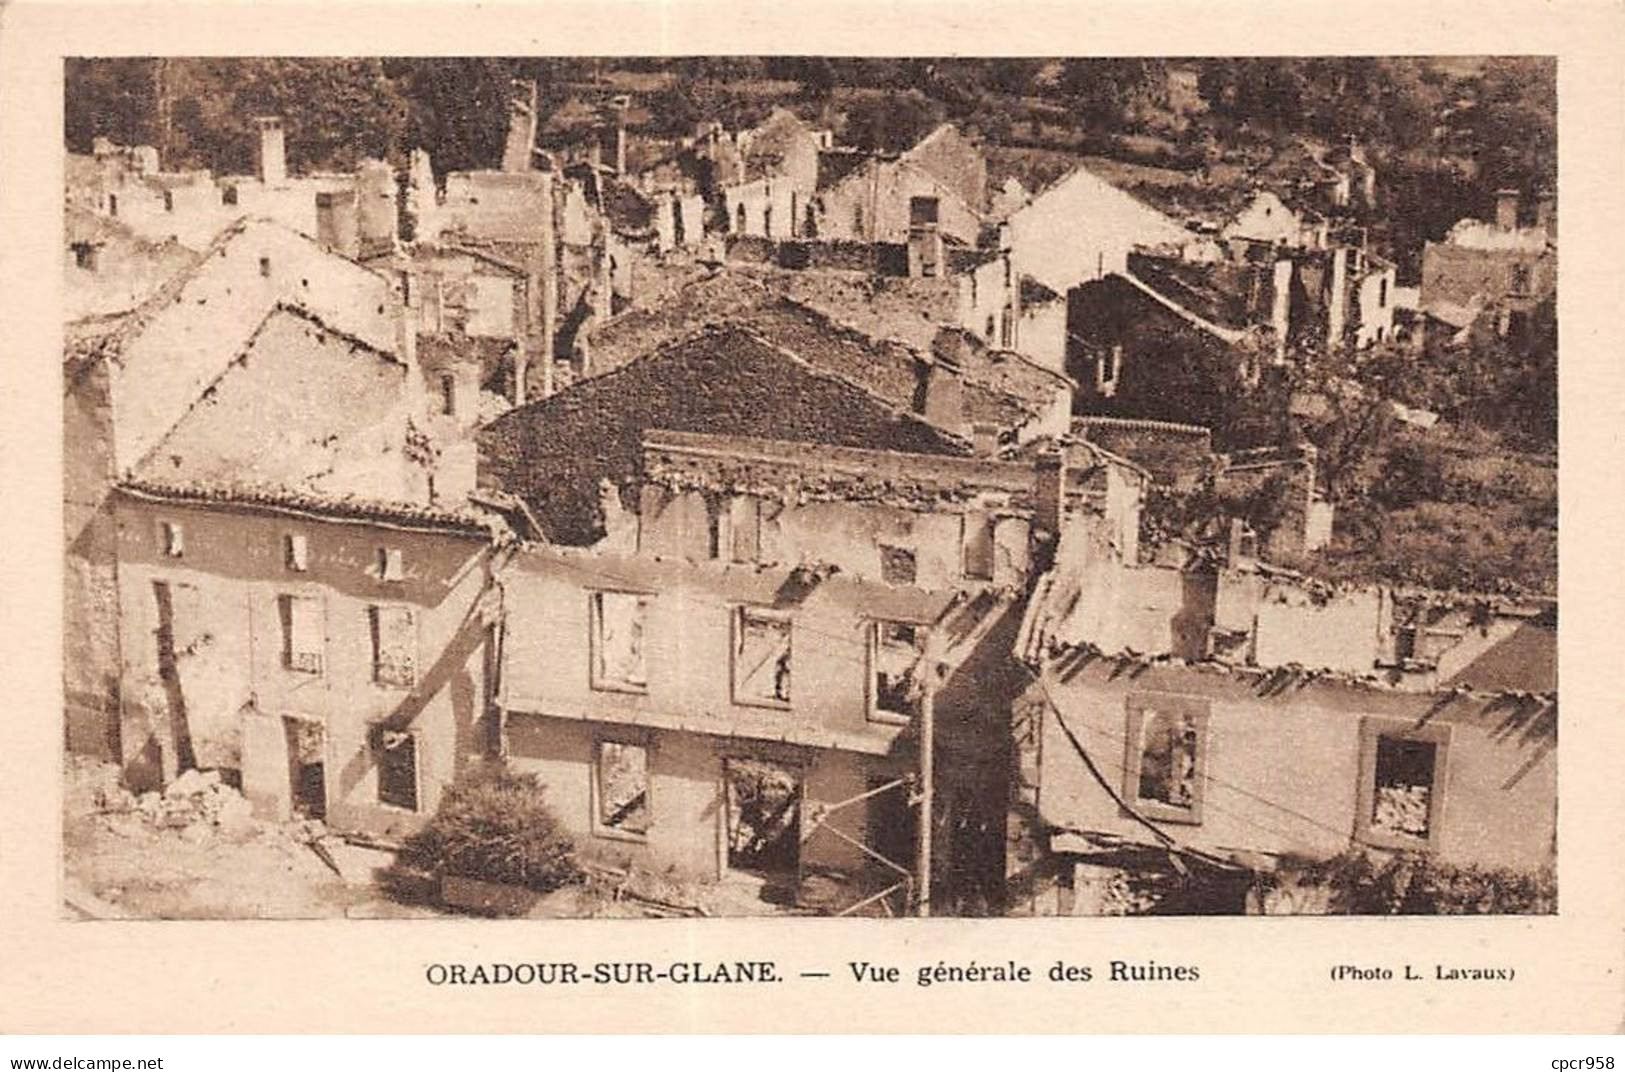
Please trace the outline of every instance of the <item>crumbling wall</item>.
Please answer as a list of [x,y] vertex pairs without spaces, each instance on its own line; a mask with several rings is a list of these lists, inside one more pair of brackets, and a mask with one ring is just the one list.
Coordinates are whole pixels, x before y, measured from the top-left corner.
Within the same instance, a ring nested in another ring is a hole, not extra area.
[[110,412],[106,366],[98,361],[86,367],[67,369],[68,390],[64,400],[64,530],[65,542],[63,625],[63,678],[67,750],[115,761],[119,754],[118,721],[120,657],[118,640],[117,525],[107,498],[112,476]]
[[[487,735],[486,625],[476,608],[487,579],[476,561],[485,551],[477,536],[408,531],[190,504],[145,501],[122,495],[116,501],[119,523],[119,602],[124,695],[123,758],[129,780],[151,785],[189,766],[241,771],[247,793],[263,815],[287,814],[291,793],[282,718],[299,717],[322,726],[326,804],[330,826],[399,836],[421,825],[466,757],[484,752]],[[374,607],[412,607],[417,639],[412,687],[385,686],[374,679]],[[375,745],[382,732],[409,733],[417,738],[418,808],[412,812],[378,802]],[[283,638],[290,595],[316,599],[322,625],[318,668],[291,666]],[[400,549],[404,579],[385,582],[377,571],[381,548]],[[160,521],[181,525],[185,540],[181,557],[162,552]],[[306,570],[289,570],[286,539],[304,537]]]
[[[1373,720],[1386,731],[1403,732],[1425,718],[1449,743],[1437,788],[1445,800],[1433,849],[1441,859],[1461,864],[1531,868],[1550,863],[1555,829],[1556,767],[1552,736],[1527,719],[1510,735],[1505,728],[1516,705],[1496,698],[1407,693],[1326,681],[1279,687],[1274,674],[1242,675],[1195,667],[1134,665],[1073,652],[1047,669],[1047,694],[1030,693],[1028,699],[1060,708],[1043,712],[1037,799],[1039,829],[1099,834],[1150,846],[1151,838],[1094,779],[1078,754],[1075,738],[1113,789],[1127,800],[1137,793],[1127,782],[1129,703],[1155,705],[1161,696],[1206,707],[1207,715],[1199,747],[1205,749],[1201,806],[1193,821],[1164,827],[1184,844],[1221,855],[1237,852],[1328,857],[1344,850],[1361,827],[1362,726]],[[1059,851],[1086,851],[1088,838],[1061,836],[1051,847]]]

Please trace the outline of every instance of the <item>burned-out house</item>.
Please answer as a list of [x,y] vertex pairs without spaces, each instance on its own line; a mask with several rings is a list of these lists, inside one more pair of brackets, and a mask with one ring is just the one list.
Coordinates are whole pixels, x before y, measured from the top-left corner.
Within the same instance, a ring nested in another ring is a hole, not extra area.
[[322,241],[349,256],[388,248],[397,236],[396,182],[391,167],[381,160],[365,160],[352,172],[293,173],[288,166],[285,124],[280,116],[263,116],[253,119],[255,171],[249,175],[215,175],[207,170],[163,171],[159,153],[153,146],[123,147],[98,138],[89,157],[70,155],[67,178],[69,203],[129,226],[135,234],[153,241],[173,240],[192,250],[202,250],[223,230],[244,217],[270,219]]
[[1556,225],[1555,198],[1546,193],[1535,201],[1533,218],[1524,218],[1518,190],[1498,190],[1493,221],[1466,218],[1457,223],[1440,242],[1428,242],[1423,250],[1420,302],[1423,315],[1444,325],[1452,332],[1467,330],[1480,316],[1489,319],[1498,335],[1520,332],[1543,302],[1551,301],[1556,289]]
[[902,154],[844,152],[838,166],[824,165],[815,203],[817,237],[895,243],[907,242],[914,232],[928,232],[941,241],[976,246],[987,212],[986,164],[979,149],[951,124],[943,124]]
[[1097,466],[1069,472],[1061,459],[1003,461],[780,440],[651,430],[644,433],[637,499],[591,548],[527,544],[505,576],[502,707],[507,762],[541,775],[563,822],[597,853],[710,879],[746,874],[831,910],[852,910],[874,895],[901,910],[916,879],[916,800],[922,792],[921,733],[933,734],[931,788],[938,846],[931,869],[941,897],[997,898],[1002,822],[996,807],[1006,777],[1000,699],[1010,688],[1008,654],[1027,577],[1072,510],[1091,509],[1119,524],[1135,504],[1132,478]]
[[1453,865],[1537,870],[1554,860],[1556,807],[1556,614],[1550,602],[1398,590],[1382,585],[1333,591],[1239,554],[1217,567],[1195,570],[1140,565],[1095,554],[1079,567],[1065,547],[1029,607],[1017,651],[1030,670],[1030,686],[1011,713],[1018,773],[1013,787],[1007,869],[1012,912],[1091,915],[1131,912],[1325,912],[1327,892],[1308,877],[1316,865],[1348,851],[1413,852]]

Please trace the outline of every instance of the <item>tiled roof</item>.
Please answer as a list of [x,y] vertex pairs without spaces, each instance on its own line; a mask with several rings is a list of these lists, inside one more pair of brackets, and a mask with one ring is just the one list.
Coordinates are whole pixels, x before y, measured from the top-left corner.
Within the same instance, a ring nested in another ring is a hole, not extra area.
[[118,486],[122,492],[139,498],[169,500],[178,502],[252,507],[313,513],[341,520],[372,521],[395,524],[459,530],[471,533],[491,532],[494,515],[472,508],[453,508],[343,496],[326,495],[311,491],[272,485],[225,481],[169,481],[146,477],[126,480]]
[[910,411],[832,368],[762,336],[748,323],[732,323],[702,330],[609,373],[584,380],[551,397],[513,410],[480,430],[481,483],[519,495],[530,504],[552,541],[584,545],[597,539],[601,526],[598,498],[602,479],[624,488],[637,481],[644,432],[653,428],[941,454],[970,454],[969,442],[930,426]]

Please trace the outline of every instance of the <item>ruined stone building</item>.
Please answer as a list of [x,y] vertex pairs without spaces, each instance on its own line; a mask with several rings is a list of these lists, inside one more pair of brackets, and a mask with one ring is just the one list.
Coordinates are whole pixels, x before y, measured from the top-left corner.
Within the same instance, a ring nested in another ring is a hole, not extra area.
[[[1554,860],[1556,808],[1556,633],[1552,604],[1371,587],[1330,590],[1237,552],[1214,568],[1148,566],[1064,545],[1029,606],[1016,651],[1030,670],[1028,691],[1014,704],[1011,726],[1018,772],[1011,800],[1007,869],[1011,911],[1042,914],[1108,914],[1129,911],[1238,912],[1259,874],[1290,890],[1297,870],[1352,849],[1422,852],[1448,864],[1536,869]],[[1250,911],[1326,911],[1324,893],[1256,899]]]
[[388,499],[431,499],[453,494],[459,465],[464,486],[473,486],[473,450],[443,433],[440,484],[432,491],[424,463],[410,459],[409,421],[424,431],[446,416],[424,403],[438,385],[426,383],[416,357],[416,334],[388,279],[275,222],[243,220],[227,229],[191,263],[131,310],[68,324],[64,372],[65,518],[67,533],[65,684],[70,748],[115,759],[140,746],[119,739],[125,669],[119,640],[118,537],[112,489],[139,474],[162,481],[226,479]]
[[1533,219],[1523,219],[1518,190],[1498,191],[1494,221],[1464,218],[1439,242],[1428,242],[1423,251],[1420,302],[1424,315],[1460,331],[1482,316],[1490,319],[1498,335],[1521,329],[1542,303],[1551,300],[1556,290],[1556,223],[1555,200],[1549,193],[1536,200]]
[[69,154],[67,171],[68,203],[125,224],[141,237],[153,241],[173,240],[190,249],[202,250],[224,229],[243,217],[272,219],[352,256],[389,247],[396,239],[397,219],[395,177],[388,163],[368,159],[353,173],[292,174],[287,167],[285,133],[281,117],[256,117],[255,174],[215,176],[208,171],[163,172],[157,150],[150,146],[122,147],[98,138],[89,157]]
[[[935,688],[938,850],[932,872],[942,892],[996,897],[1002,824],[997,805],[1005,776],[1001,690],[1027,575],[1074,512],[1133,513],[1134,493],[1100,463],[1068,472],[1061,460],[1002,461],[791,440],[645,430],[634,506],[611,511],[605,536],[589,548],[527,544],[506,576],[502,706],[507,761],[541,776],[563,821],[591,851],[707,879],[747,876],[836,911],[890,889],[893,909],[903,909],[913,876],[919,690]],[[846,421],[835,410],[830,428],[838,435]]]
[[821,156],[815,209],[816,237],[902,243],[921,230],[937,236],[938,240],[974,247],[979,241],[987,208],[986,164],[978,148],[950,124],[941,125],[908,150],[898,154],[848,152]]

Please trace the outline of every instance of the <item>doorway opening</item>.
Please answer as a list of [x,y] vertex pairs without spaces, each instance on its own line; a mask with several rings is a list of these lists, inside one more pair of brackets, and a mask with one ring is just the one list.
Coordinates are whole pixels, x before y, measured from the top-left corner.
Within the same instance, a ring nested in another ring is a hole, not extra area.
[[799,872],[800,856],[802,782],[799,770],[758,759],[729,759],[724,761],[724,779],[726,799],[726,860],[728,869],[764,876],[793,877]]
[[283,720],[289,764],[290,803],[294,814],[304,818],[325,820],[327,813],[327,799],[325,783],[325,728],[320,722],[307,718],[286,715]]

